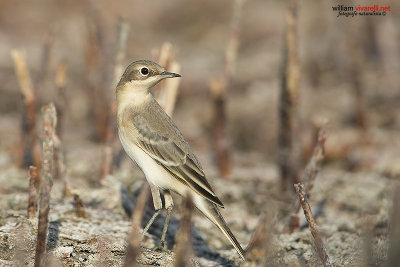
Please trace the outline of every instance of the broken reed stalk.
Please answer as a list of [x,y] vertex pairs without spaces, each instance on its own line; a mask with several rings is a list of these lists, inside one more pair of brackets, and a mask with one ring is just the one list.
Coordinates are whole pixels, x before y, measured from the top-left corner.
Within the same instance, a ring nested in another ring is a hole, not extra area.
[[61,138],[62,136],[64,126],[65,122],[65,115],[68,102],[67,101],[66,91],[67,75],[67,64],[65,60],[62,60],[58,65],[57,67],[55,81],[57,93],[56,94],[56,101],[57,119],[57,123],[56,132],[58,137]]
[[318,131],[317,141],[311,158],[310,159],[305,169],[301,179],[302,183],[305,185],[306,191],[309,197],[314,184],[314,180],[318,173],[320,169],[323,158],[324,160],[325,148],[324,150],[327,135],[325,126],[323,125]]
[[42,178],[40,192],[39,212],[38,223],[37,243],[36,246],[35,262],[34,267],[45,266],[46,258],[46,242],[49,216],[50,194],[52,183],[54,148],[54,136],[56,120],[56,111],[53,104],[49,104],[43,108],[44,126],[43,156],[42,165]]
[[76,209],[77,216],[81,218],[85,218],[86,216],[85,210],[85,206],[82,200],[78,194],[76,193],[73,194],[73,195],[75,207]]
[[36,198],[37,192],[36,194],[37,182],[37,168],[34,166],[30,166],[29,169],[29,193],[28,202],[27,215],[28,219],[34,218],[35,216],[36,204]]
[[56,132],[54,135],[54,163],[55,167],[54,174],[55,179],[62,180],[64,185],[63,192],[63,197],[71,197],[71,191],[70,184],[65,164],[65,160],[64,153],[60,137],[63,128],[65,116],[65,111],[67,104],[67,99],[65,90],[66,86],[66,61],[61,61],[57,68],[55,82],[56,80],[57,96],[56,103],[57,117]]
[[223,77],[214,79],[211,83],[210,87],[210,91],[214,106],[213,131],[213,136],[215,151],[219,172],[222,177],[225,178],[231,173],[232,166],[231,162],[229,144],[229,139],[227,134],[226,104],[227,92],[232,83],[232,77],[234,73],[239,43],[239,33],[240,23],[243,7],[245,0],[235,0],[234,3],[232,21],[231,19],[229,38],[225,55],[225,60]]
[[240,24],[242,13],[243,7],[246,0],[235,0],[234,3],[233,14],[230,27],[229,41],[228,42],[225,57],[224,81],[224,82],[227,87],[229,87],[234,73],[237,55],[239,44],[239,34]]
[[32,83],[31,77],[27,66],[25,54],[22,50],[12,50],[11,53],[14,63],[15,70],[18,80],[20,88],[24,101],[24,108],[22,118],[22,122],[21,141],[18,150],[18,166],[26,166],[33,165],[37,166],[39,175],[38,177],[40,183],[40,149],[37,141],[36,126],[36,107],[35,92]]
[[246,259],[251,261],[260,266],[266,266],[268,258],[268,253],[270,242],[271,234],[270,232],[271,224],[266,214],[262,215],[258,224],[255,230],[248,246],[246,249]]
[[93,101],[90,101],[95,123],[95,134],[99,141],[105,141],[107,132],[107,121],[108,115],[107,111],[108,103],[106,92],[108,90],[108,86],[104,86],[109,83],[108,78],[109,71],[107,67],[108,65],[107,51],[105,41],[105,33],[101,18],[99,14],[99,9],[94,2],[89,2],[88,7],[86,24],[87,26],[87,45],[85,51],[85,67],[88,86],[88,97]]
[[279,135],[278,146],[279,146],[278,163],[280,171],[281,183],[281,190],[286,191],[288,187],[298,182],[299,156],[299,144],[297,118],[298,79],[298,55],[297,20],[298,0],[291,0],[287,6],[286,15],[286,31],[283,54],[283,61],[281,73],[281,89],[280,96],[279,121],[280,123],[278,137]]
[[[302,183],[305,185],[306,192],[310,197],[310,193],[313,187],[313,183],[320,169],[322,161],[324,157],[324,147],[326,139],[326,130],[324,125],[322,125],[318,132],[317,142],[314,148],[313,153],[307,165],[301,178]],[[299,222],[298,213],[300,209],[301,205],[298,199],[299,198],[295,198],[292,206],[292,210],[286,220],[285,225],[282,232],[286,234],[291,233],[299,227]]]
[[54,38],[55,30],[54,28],[48,31],[45,36],[44,39],[42,50],[42,54],[41,56],[39,72],[37,74],[34,80],[34,87],[37,93],[38,89],[42,88],[44,82],[48,71],[51,57],[51,50],[54,42]]
[[[156,49],[153,51],[153,55],[156,62],[161,66],[168,71],[173,72],[170,68],[171,65],[174,61],[174,50],[172,44],[168,42],[164,42],[161,46],[160,50]],[[165,109],[166,103],[165,105],[166,100],[165,98],[168,92],[166,83],[170,80],[180,82],[180,79],[167,79],[164,83],[160,83],[153,89],[154,95],[160,105]]]
[[137,266],[136,259],[139,253],[140,243],[142,239],[142,235],[140,232],[143,215],[145,207],[149,192],[149,184],[145,183],[137,200],[135,209],[132,215],[132,227],[130,232],[128,235],[128,246],[127,248],[123,266],[126,267],[133,266]]
[[192,230],[191,224],[192,212],[194,208],[192,195],[188,192],[185,198],[183,208],[183,216],[181,220],[178,232],[176,236],[176,243],[175,256],[174,267],[183,267],[191,265],[191,260],[193,255],[192,246],[192,234],[191,230]]
[[[115,93],[113,92],[112,103],[110,103],[108,115],[106,130],[106,142],[105,146],[103,150],[103,159],[101,171],[101,180],[104,180],[111,172],[113,160],[113,155],[112,146],[114,139],[115,122],[116,112],[116,102]],[[113,74],[113,79],[111,87],[111,91],[114,92],[118,82],[123,72],[123,68],[122,64],[125,58],[126,49],[128,36],[129,25],[124,19],[120,19],[118,25],[118,43],[117,52],[115,58]]]
[[388,262],[388,266],[392,267],[397,266],[400,261],[400,195],[398,194],[400,187],[398,184],[393,192],[393,201],[390,219],[389,230],[389,243]]
[[158,60],[157,60],[161,67],[168,68],[169,65],[172,60],[173,60],[174,56],[174,52],[172,44],[168,42],[164,42],[161,47],[158,57]]
[[[171,118],[175,108],[176,98],[177,98],[179,86],[181,79],[168,79],[163,83],[158,85],[154,94],[157,101]],[[174,55],[174,50],[172,44],[168,42],[164,42],[161,47],[160,51],[153,51],[154,57],[157,62],[165,69],[170,72],[176,73],[180,73],[180,64],[175,60]]]
[[212,131],[217,164],[219,171],[220,175],[225,179],[231,172],[232,165],[231,162],[228,137],[226,132],[227,128],[226,124],[227,124],[225,103],[226,97],[226,87],[223,83],[223,80],[218,78],[213,80],[210,86],[210,91],[213,101],[214,116],[212,123]]
[[360,70],[362,63],[362,58],[361,52],[354,38],[349,38],[349,45],[351,57],[350,58],[349,69],[348,73],[350,82],[352,85],[353,93],[353,97],[354,105],[353,103],[354,110],[354,114],[355,124],[358,129],[365,132],[367,125],[367,115],[365,104],[363,88],[362,83],[362,79],[360,76]]
[[69,180],[65,164],[64,154],[61,141],[57,135],[58,134],[54,133],[54,178],[57,180],[61,180],[63,183],[63,196],[66,197],[70,197],[71,195],[71,189]]
[[[168,115],[171,117],[175,108],[176,101],[178,93],[179,86],[181,79],[167,79],[165,82],[164,86],[160,92],[159,95],[159,99],[160,104]],[[169,65],[168,71],[175,73],[179,73],[180,71],[180,65],[178,62],[174,61]]]
[[333,266],[326,251],[321,235],[318,230],[317,226],[312,214],[311,208],[307,200],[307,197],[305,192],[304,191],[304,185],[300,183],[294,185],[296,191],[298,195],[299,200],[304,212],[305,217],[309,225],[309,228],[312,235],[314,239],[314,242],[316,246],[318,254],[324,266],[327,267],[327,266],[331,267]]

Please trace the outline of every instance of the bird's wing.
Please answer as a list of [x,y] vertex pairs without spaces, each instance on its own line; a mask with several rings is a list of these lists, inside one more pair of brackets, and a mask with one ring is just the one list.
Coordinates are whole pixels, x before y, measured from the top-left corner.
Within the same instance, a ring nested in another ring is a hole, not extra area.
[[138,143],[139,147],[155,160],[179,181],[185,184],[204,197],[219,206],[223,207],[222,203],[215,194],[205,177],[204,173],[199,166],[195,157],[180,144],[169,137],[161,135],[149,124],[149,120],[146,120],[142,115],[137,115],[131,120],[138,133]]

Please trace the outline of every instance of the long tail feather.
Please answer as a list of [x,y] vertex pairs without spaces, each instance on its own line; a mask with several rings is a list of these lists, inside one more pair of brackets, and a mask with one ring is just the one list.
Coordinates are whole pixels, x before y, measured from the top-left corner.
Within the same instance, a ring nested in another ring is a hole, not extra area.
[[209,218],[224,234],[235,248],[242,259],[245,260],[245,253],[241,246],[227,225],[224,219],[220,213],[217,206],[213,203],[210,202],[206,200],[200,196],[196,196],[195,201],[197,208]]

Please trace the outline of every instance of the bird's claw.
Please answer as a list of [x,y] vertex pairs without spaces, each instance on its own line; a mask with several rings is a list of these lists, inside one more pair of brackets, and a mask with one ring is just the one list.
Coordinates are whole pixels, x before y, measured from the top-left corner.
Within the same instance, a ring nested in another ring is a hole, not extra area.
[[162,251],[166,251],[168,250],[167,243],[166,241],[162,240],[156,248],[156,250],[160,251],[164,252]]

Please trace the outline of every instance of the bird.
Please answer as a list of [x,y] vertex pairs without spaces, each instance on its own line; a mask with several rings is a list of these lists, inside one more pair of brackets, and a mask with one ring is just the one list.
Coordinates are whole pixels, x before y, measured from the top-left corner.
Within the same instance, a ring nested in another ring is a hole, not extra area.
[[[245,261],[245,252],[227,225],[218,208],[225,207],[208,182],[205,174],[197,158],[179,130],[175,124],[151,94],[150,89],[164,79],[181,77],[180,74],[168,72],[155,62],[148,60],[138,60],[130,64],[123,73],[116,89],[118,134],[122,145],[126,153],[141,169],[150,185],[155,210],[154,214],[147,224],[143,231],[145,234],[162,209],[166,209],[167,213],[160,242],[161,248],[166,249],[165,237],[173,207],[171,192],[175,192],[179,195],[186,196],[188,192],[192,195],[195,206],[200,211],[221,230],[235,248],[241,258]],[[165,198],[163,203],[161,199],[162,194]]]

